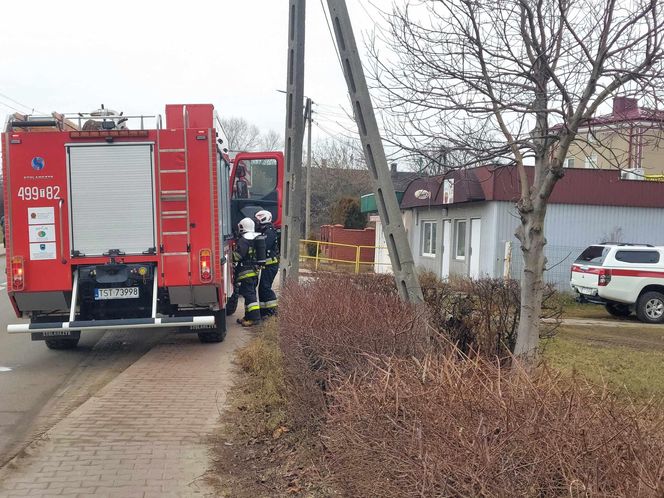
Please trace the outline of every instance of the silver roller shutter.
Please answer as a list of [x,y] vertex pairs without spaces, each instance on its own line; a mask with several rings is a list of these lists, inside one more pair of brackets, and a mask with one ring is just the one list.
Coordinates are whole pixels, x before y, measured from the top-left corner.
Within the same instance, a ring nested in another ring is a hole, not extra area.
[[112,249],[117,249],[127,254],[140,254],[157,246],[155,242],[153,156],[151,144],[103,144],[103,145],[68,146],[72,251],[78,251],[87,256],[102,255]]

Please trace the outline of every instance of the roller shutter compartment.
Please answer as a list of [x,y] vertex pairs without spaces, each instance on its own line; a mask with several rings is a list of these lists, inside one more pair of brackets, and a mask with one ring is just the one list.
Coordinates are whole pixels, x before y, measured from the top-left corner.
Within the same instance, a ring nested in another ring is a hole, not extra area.
[[112,250],[118,250],[128,255],[145,253],[156,248],[155,232],[153,144],[109,144],[89,145],[68,145],[69,190],[72,252],[87,256],[97,256],[105,254]]

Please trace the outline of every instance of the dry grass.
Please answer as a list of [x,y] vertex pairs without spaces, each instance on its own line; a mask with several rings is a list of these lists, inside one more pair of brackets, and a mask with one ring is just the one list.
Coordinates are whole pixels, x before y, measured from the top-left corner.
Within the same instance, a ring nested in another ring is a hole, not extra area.
[[544,347],[544,355],[550,366],[567,373],[576,373],[600,385],[605,383],[621,395],[639,399],[664,398],[664,330],[659,327],[611,327],[603,326],[592,329],[587,326],[567,325],[561,327],[558,336]]
[[241,367],[248,375],[245,379],[245,383],[242,389],[234,399],[236,406],[250,414],[256,414],[248,419],[249,424],[247,428],[255,435],[271,434],[286,422],[286,393],[283,374],[283,358],[277,344],[277,328],[273,322],[262,327],[259,335],[251,340],[249,344],[240,351],[237,356],[238,362]]

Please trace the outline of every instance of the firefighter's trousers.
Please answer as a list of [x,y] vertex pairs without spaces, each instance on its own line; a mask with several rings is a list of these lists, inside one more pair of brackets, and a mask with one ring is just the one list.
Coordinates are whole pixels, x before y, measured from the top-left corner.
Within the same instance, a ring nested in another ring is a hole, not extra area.
[[272,288],[273,283],[277,275],[279,266],[277,259],[276,262],[271,264],[269,263],[262,269],[258,286],[258,294],[260,305],[260,312],[263,317],[276,314],[278,304],[276,295]]
[[260,310],[260,306],[258,302],[256,290],[257,281],[257,277],[249,277],[240,281],[239,294],[243,297],[245,306],[245,315],[244,317],[246,320],[259,321],[261,317]]

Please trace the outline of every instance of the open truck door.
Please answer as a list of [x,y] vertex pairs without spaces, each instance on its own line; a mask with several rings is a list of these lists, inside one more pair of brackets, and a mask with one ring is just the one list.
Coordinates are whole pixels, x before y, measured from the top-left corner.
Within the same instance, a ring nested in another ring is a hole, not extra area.
[[236,227],[240,220],[246,217],[253,218],[256,212],[264,209],[271,212],[274,226],[279,229],[281,225],[281,210],[283,191],[284,169],[284,160],[282,152],[260,152],[256,153],[238,153],[234,158],[230,181],[231,199],[231,217],[232,227]]

